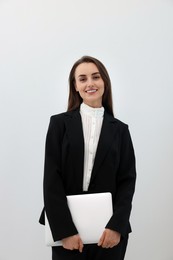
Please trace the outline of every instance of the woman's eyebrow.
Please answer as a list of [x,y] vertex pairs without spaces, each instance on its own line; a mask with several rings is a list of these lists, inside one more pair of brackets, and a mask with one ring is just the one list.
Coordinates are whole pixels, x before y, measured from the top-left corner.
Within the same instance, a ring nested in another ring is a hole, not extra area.
[[92,73],[92,75],[100,74],[100,72],[94,72],[96,73]]
[[86,76],[85,74],[81,74],[77,77],[81,77]]
[[[99,72],[95,72],[90,75],[92,75],[101,74]],[[81,77],[86,76],[86,74],[81,74],[77,77]]]

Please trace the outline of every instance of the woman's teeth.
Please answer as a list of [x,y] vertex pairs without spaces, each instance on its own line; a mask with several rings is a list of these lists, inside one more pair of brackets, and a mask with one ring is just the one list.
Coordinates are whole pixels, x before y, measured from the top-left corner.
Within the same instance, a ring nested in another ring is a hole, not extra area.
[[92,93],[97,91],[94,89],[93,90],[89,90],[85,91],[88,93]]

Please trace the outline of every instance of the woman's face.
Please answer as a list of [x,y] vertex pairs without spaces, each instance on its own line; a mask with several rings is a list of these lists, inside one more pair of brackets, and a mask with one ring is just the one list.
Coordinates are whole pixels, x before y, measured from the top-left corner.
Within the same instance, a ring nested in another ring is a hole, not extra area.
[[102,97],[104,93],[104,82],[101,76],[97,67],[94,63],[88,62],[90,63],[84,62],[77,66],[76,70],[75,71],[75,85],[76,91],[78,91],[84,103],[92,107],[101,107],[102,105]]

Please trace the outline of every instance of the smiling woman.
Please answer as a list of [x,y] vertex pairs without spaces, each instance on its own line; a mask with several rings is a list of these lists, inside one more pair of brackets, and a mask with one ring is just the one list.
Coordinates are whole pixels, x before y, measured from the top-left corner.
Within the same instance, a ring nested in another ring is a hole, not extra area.
[[78,91],[84,103],[92,107],[101,107],[102,105],[102,98],[104,91],[104,82],[100,74],[96,65],[90,62],[91,63],[83,63],[79,65],[76,69],[75,74],[75,85],[76,91]]
[[[102,104],[113,116],[112,101],[112,96],[111,83],[108,72],[107,71],[105,67],[98,59],[88,56],[83,56],[82,58],[75,62],[71,70],[69,77],[69,84],[70,88],[68,104],[68,111],[78,108],[83,101],[83,97],[79,94],[84,94],[84,90],[79,91],[81,90],[80,89],[84,88],[87,93],[96,93],[93,91],[97,91],[97,87],[98,88],[100,89],[99,93],[102,100]],[[93,101],[92,106],[96,106]],[[90,97],[89,95],[88,98]],[[94,102],[94,97],[93,100]]]
[[[68,111],[51,117],[46,141],[44,179],[44,207],[50,226],[54,241],[62,240],[62,246],[52,247],[52,259],[55,260],[106,260],[123,260],[126,250],[128,239],[128,235],[131,231],[129,220],[131,209],[131,204],[134,192],[136,176],[135,161],[135,156],[128,126],[113,116],[111,86],[110,78],[103,64],[94,57],[84,56],[74,64],[70,72],[69,81],[70,90],[69,95]],[[101,193],[108,192],[112,193],[113,214],[104,228],[97,243],[84,245],[80,235],[73,221],[67,201],[66,196],[89,193]],[[44,210],[39,222],[44,224]]]

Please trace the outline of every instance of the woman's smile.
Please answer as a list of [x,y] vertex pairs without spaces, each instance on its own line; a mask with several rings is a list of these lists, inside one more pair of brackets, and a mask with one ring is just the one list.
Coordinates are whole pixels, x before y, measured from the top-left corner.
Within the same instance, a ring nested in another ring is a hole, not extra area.
[[96,92],[98,90],[96,89],[88,89],[90,90],[86,90],[84,91],[90,94],[91,92],[91,94]]
[[75,84],[76,90],[79,94],[83,100],[84,103],[92,107],[101,107],[102,105],[102,97],[104,93],[104,82],[97,67],[94,63],[88,62],[89,63],[86,62],[81,64],[76,68],[75,75]]

